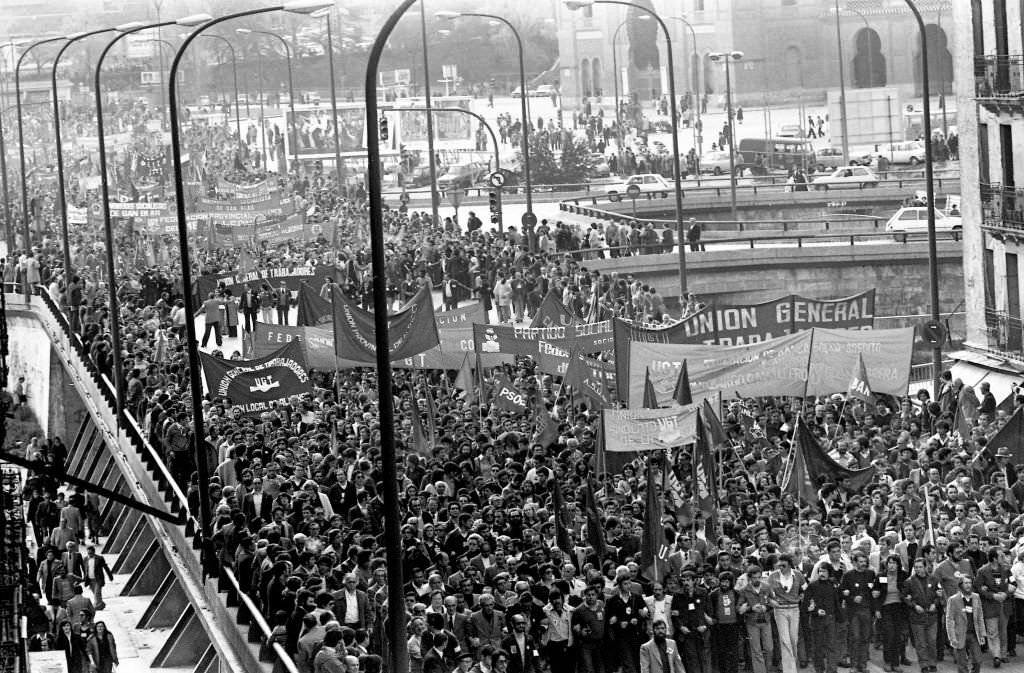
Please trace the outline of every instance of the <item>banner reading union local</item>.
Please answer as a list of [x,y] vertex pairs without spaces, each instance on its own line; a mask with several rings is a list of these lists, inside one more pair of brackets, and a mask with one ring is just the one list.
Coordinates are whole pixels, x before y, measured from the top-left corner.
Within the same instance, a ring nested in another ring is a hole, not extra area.
[[264,358],[249,360],[226,360],[200,352],[200,358],[207,387],[211,396],[226,398],[231,404],[231,412],[239,412],[243,415],[258,415],[273,408],[275,404],[286,402],[290,396],[312,392],[312,386],[299,344],[293,341]]
[[874,391],[894,395],[907,394],[914,333],[914,328],[860,331],[813,329],[759,343],[737,346],[724,346],[697,344],[666,344],[635,342],[630,343],[628,400],[631,407],[639,407],[643,398],[644,372],[648,371],[658,399],[670,399],[683,361],[687,362],[688,373],[695,401],[717,392],[732,395],[735,391],[747,397],[820,395],[846,391],[859,354],[862,355]]

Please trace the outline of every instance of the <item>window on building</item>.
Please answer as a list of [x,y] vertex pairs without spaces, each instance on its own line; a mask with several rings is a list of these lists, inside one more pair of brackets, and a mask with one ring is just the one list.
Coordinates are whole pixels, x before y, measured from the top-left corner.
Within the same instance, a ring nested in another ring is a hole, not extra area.
[[587,5],[582,8],[583,10],[583,17],[589,19],[593,17],[593,5]]
[[705,11],[705,0],[695,0],[695,11]]
[[1005,257],[1006,267],[1006,302],[1009,326],[1007,336],[1007,349],[1011,352],[1021,351],[1020,295],[1018,263],[1018,256],[1014,253],[1006,253]]
[[989,148],[988,125],[981,122],[978,126],[979,175],[981,183],[986,184],[991,182],[990,176],[989,159]]
[[1001,162],[1002,175],[1000,181],[1005,188],[1015,187],[1015,182],[1013,148],[1013,137],[1012,126],[1009,124],[1000,124],[1000,140]]

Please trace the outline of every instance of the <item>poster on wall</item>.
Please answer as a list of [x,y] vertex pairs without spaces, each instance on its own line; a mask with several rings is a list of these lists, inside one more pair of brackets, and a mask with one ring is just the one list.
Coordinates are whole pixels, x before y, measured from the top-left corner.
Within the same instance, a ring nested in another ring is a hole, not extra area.
[[[331,126],[331,108],[327,106],[295,111],[294,118],[290,110],[286,112],[289,126],[295,128],[295,140],[297,144],[297,152],[300,158],[329,158],[334,156],[335,148],[333,130]],[[338,133],[340,141],[340,152],[345,153],[361,153],[365,151],[365,109],[361,107],[338,108]],[[292,154],[291,147],[288,155]]]
[[[457,112],[434,111],[433,116],[433,127],[436,141],[449,141],[468,140],[473,138],[474,129],[472,116]],[[398,111],[400,132],[402,143],[425,143],[427,139],[427,116],[425,110]],[[433,107],[453,107],[469,111],[469,100],[448,100],[440,99],[433,102]]]

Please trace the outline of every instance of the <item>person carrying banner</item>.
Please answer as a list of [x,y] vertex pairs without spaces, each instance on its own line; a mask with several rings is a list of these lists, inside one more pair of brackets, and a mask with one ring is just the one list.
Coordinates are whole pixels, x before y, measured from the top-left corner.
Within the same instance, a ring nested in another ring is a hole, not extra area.
[[197,314],[205,314],[205,329],[201,344],[204,349],[206,347],[211,333],[215,335],[215,342],[218,347],[222,347],[222,337],[220,329],[220,316],[224,302],[216,297],[215,292],[210,292],[207,299],[203,303]]

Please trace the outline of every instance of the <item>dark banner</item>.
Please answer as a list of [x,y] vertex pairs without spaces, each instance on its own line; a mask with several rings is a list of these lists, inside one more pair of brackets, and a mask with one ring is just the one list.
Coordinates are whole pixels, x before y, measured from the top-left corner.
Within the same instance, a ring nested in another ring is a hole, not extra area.
[[875,289],[849,297],[831,300],[812,299],[796,295],[790,295],[759,304],[713,307],[706,308],[683,321],[667,327],[649,327],[628,323],[620,319],[614,319],[615,352],[618,374],[620,399],[625,399],[626,393],[624,387],[629,379],[629,343],[633,341],[653,343],[722,345],[727,346],[751,344],[816,327],[861,330],[873,328],[875,305]]
[[[410,358],[438,345],[440,341],[433,308],[431,288],[427,285],[422,287],[403,309],[389,316],[390,355],[395,359]],[[360,307],[336,287],[333,287],[335,347],[337,356],[372,367],[376,361],[374,314]]]
[[577,349],[583,353],[594,353],[611,349],[614,342],[612,320],[593,323],[582,323],[565,326],[556,326],[535,328],[500,325],[473,325],[475,345],[476,350],[482,354],[493,353],[502,353],[535,357],[544,353],[553,351],[559,353]]
[[215,291],[222,282],[230,289],[235,297],[242,296],[245,284],[249,283],[252,289],[257,289],[265,282],[277,289],[283,280],[290,291],[298,291],[302,281],[310,283],[318,289],[323,284],[326,278],[340,273],[331,265],[320,265],[314,268],[306,266],[284,267],[257,270],[245,273],[207,275],[199,277],[196,282],[197,292],[200,299],[206,298],[208,292]]
[[320,288],[313,288],[307,282],[301,281],[297,296],[297,302],[298,312],[296,321],[298,325],[311,326],[330,325],[332,321],[332,310],[330,300],[322,298],[318,293]]
[[256,415],[272,410],[275,404],[286,403],[289,397],[309,392],[313,389],[299,343],[291,342],[265,357],[246,361],[220,359],[205,353],[199,353],[208,390],[211,396],[225,398],[230,401],[232,413],[239,411],[244,415]]
[[528,404],[527,396],[521,392],[503,375],[497,375],[493,383],[493,403],[496,408],[502,411],[506,411],[518,414],[525,414]]

